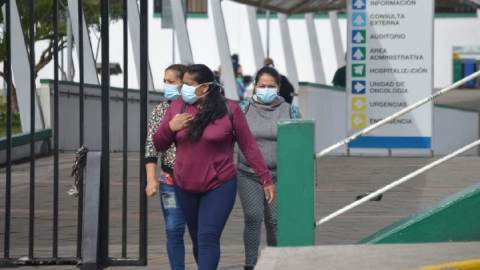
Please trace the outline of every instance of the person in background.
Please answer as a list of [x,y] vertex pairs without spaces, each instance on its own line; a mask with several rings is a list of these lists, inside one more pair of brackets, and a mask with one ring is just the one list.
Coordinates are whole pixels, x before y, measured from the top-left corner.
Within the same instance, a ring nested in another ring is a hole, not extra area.
[[[281,77],[277,70],[271,67],[267,66],[259,70],[256,75],[254,83],[256,94],[240,103],[246,117],[248,125],[259,147],[274,183],[276,186],[277,172],[277,124],[280,119],[301,118],[300,114],[295,106],[289,104],[279,95],[281,87]],[[245,259],[245,270],[252,270],[257,262],[260,241],[262,220],[265,219],[265,224],[267,235],[267,246],[277,246],[277,208],[276,200],[269,204],[264,196],[261,180],[255,175],[250,162],[247,161],[242,151],[239,151],[237,166],[238,176],[238,191],[244,213],[245,221],[244,233]],[[295,111],[295,115],[291,114]]]
[[249,88],[251,85],[253,81],[253,77],[249,75],[245,75],[243,78],[243,84],[245,88]]
[[[279,96],[281,96],[287,103],[292,104],[295,90],[294,89],[294,88],[287,78],[286,76],[281,75],[280,74],[281,78],[280,85],[281,83],[280,89]],[[274,67],[274,63],[272,59],[267,57],[264,61],[264,66],[267,66]]]
[[247,76],[249,75],[237,79],[237,90],[239,97],[240,101],[243,100],[248,97],[247,87],[248,88],[249,88],[252,82],[252,76]]
[[[232,61],[235,79],[237,80],[237,83],[242,81],[243,79],[243,73],[241,65],[239,63],[239,57],[237,54],[233,54],[231,57],[231,61]],[[221,66],[219,66],[218,69],[218,76],[215,77],[219,79],[216,81],[220,81],[221,77]]]
[[[339,87],[346,87],[346,65],[345,65],[342,67],[338,68],[334,75],[332,82],[333,85]],[[347,54],[345,54],[345,60],[347,60]]]
[[[148,124],[148,129],[146,145],[146,160],[147,182],[146,192],[148,197],[156,195],[158,189],[162,211],[164,216],[167,238],[167,252],[172,270],[185,270],[185,251],[184,244],[185,222],[181,209],[178,204],[173,185],[174,181],[174,176],[173,172],[175,161],[176,148],[174,144],[164,151],[158,152],[154,147],[152,139],[164,116],[172,101],[176,100],[181,96],[180,92],[182,87],[181,75],[186,66],[179,64],[169,66],[165,71],[164,80],[164,94],[168,101],[160,103],[152,112]],[[156,171],[159,154],[161,162],[161,175],[158,181],[156,177]]]
[[233,160],[233,144],[236,139],[245,158],[261,181],[265,197],[270,204],[275,198],[275,189],[271,176],[256,142],[250,131],[245,116],[237,102],[225,99],[220,93],[220,87],[214,79],[214,74],[207,66],[200,64],[186,67],[183,77],[182,96],[184,100],[177,100],[171,103],[160,126],[152,139],[157,151],[163,151],[169,148],[175,141],[177,148],[174,175],[174,184],[176,196],[185,218],[193,245],[193,253],[198,266],[198,270],[211,270],[217,268],[220,258],[220,240],[222,232],[235,203],[237,188],[237,173]]
[[346,66],[344,66],[336,70],[332,83],[333,85],[339,87],[346,87]]

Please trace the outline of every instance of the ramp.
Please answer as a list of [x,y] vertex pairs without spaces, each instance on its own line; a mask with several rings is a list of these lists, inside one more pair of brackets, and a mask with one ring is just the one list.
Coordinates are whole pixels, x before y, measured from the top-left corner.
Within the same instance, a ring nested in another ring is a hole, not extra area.
[[409,243],[428,243],[480,241],[480,183],[478,183],[452,195],[441,201],[383,229],[376,233],[360,241],[356,244],[386,244]]

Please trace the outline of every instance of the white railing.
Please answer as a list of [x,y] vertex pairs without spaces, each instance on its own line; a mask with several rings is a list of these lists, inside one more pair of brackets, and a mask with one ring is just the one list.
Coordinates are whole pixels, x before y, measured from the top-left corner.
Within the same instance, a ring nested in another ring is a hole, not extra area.
[[315,225],[318,226],[348,211],[381,194],[401,184],[410,180],[416,176],[437,166],[467,151],[476,146],[480,145],[480,139],[446,156],[428,165],[423,167],[396,181],[366,196],[359,200],[352,203],[329,215],[317,221],[316,221]]

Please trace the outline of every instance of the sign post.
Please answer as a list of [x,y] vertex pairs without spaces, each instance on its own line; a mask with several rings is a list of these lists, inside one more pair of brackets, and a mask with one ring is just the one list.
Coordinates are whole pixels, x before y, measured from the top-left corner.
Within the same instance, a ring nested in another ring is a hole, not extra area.
[[[433,38],[434,0],[408,0],[396,1],[374,0],[348,0],[348,7],[347,101],[347,134],[351,135],[375,123],[431,94],[433,87]],[[433,106],[431,102],[421,107],[407,114],[372,132],[367,136],[359,138],[349,144],[348,148],[379,148],[392,149],[396,148],[421,149],[432,149]]]

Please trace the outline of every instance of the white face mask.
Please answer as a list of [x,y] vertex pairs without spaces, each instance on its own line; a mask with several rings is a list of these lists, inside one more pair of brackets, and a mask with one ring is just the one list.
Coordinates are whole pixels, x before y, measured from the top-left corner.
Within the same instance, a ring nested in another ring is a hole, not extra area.
[[177,99],[180,95],[179,91],[178,89],[179,85],[176,85],[164,84],[164,96],[169,100],[173,101]]
[[[194,104],[198,99],[203,97],[209,94],[211,92],[209,91],[200,96],[196,96],[195,92],[196,88],[197,88],[203,85],[203,84],[196,86],[191,86],[184,84],[182,88],[182,97],[186,103],[187,102],[189,104]],[[213,84],[213,82],[209,82],[208,84]]]
[[259,99],[263,102],[269,104],[273,102],[277,97],[277,88],[257,88],[256,90],[256,94]]

